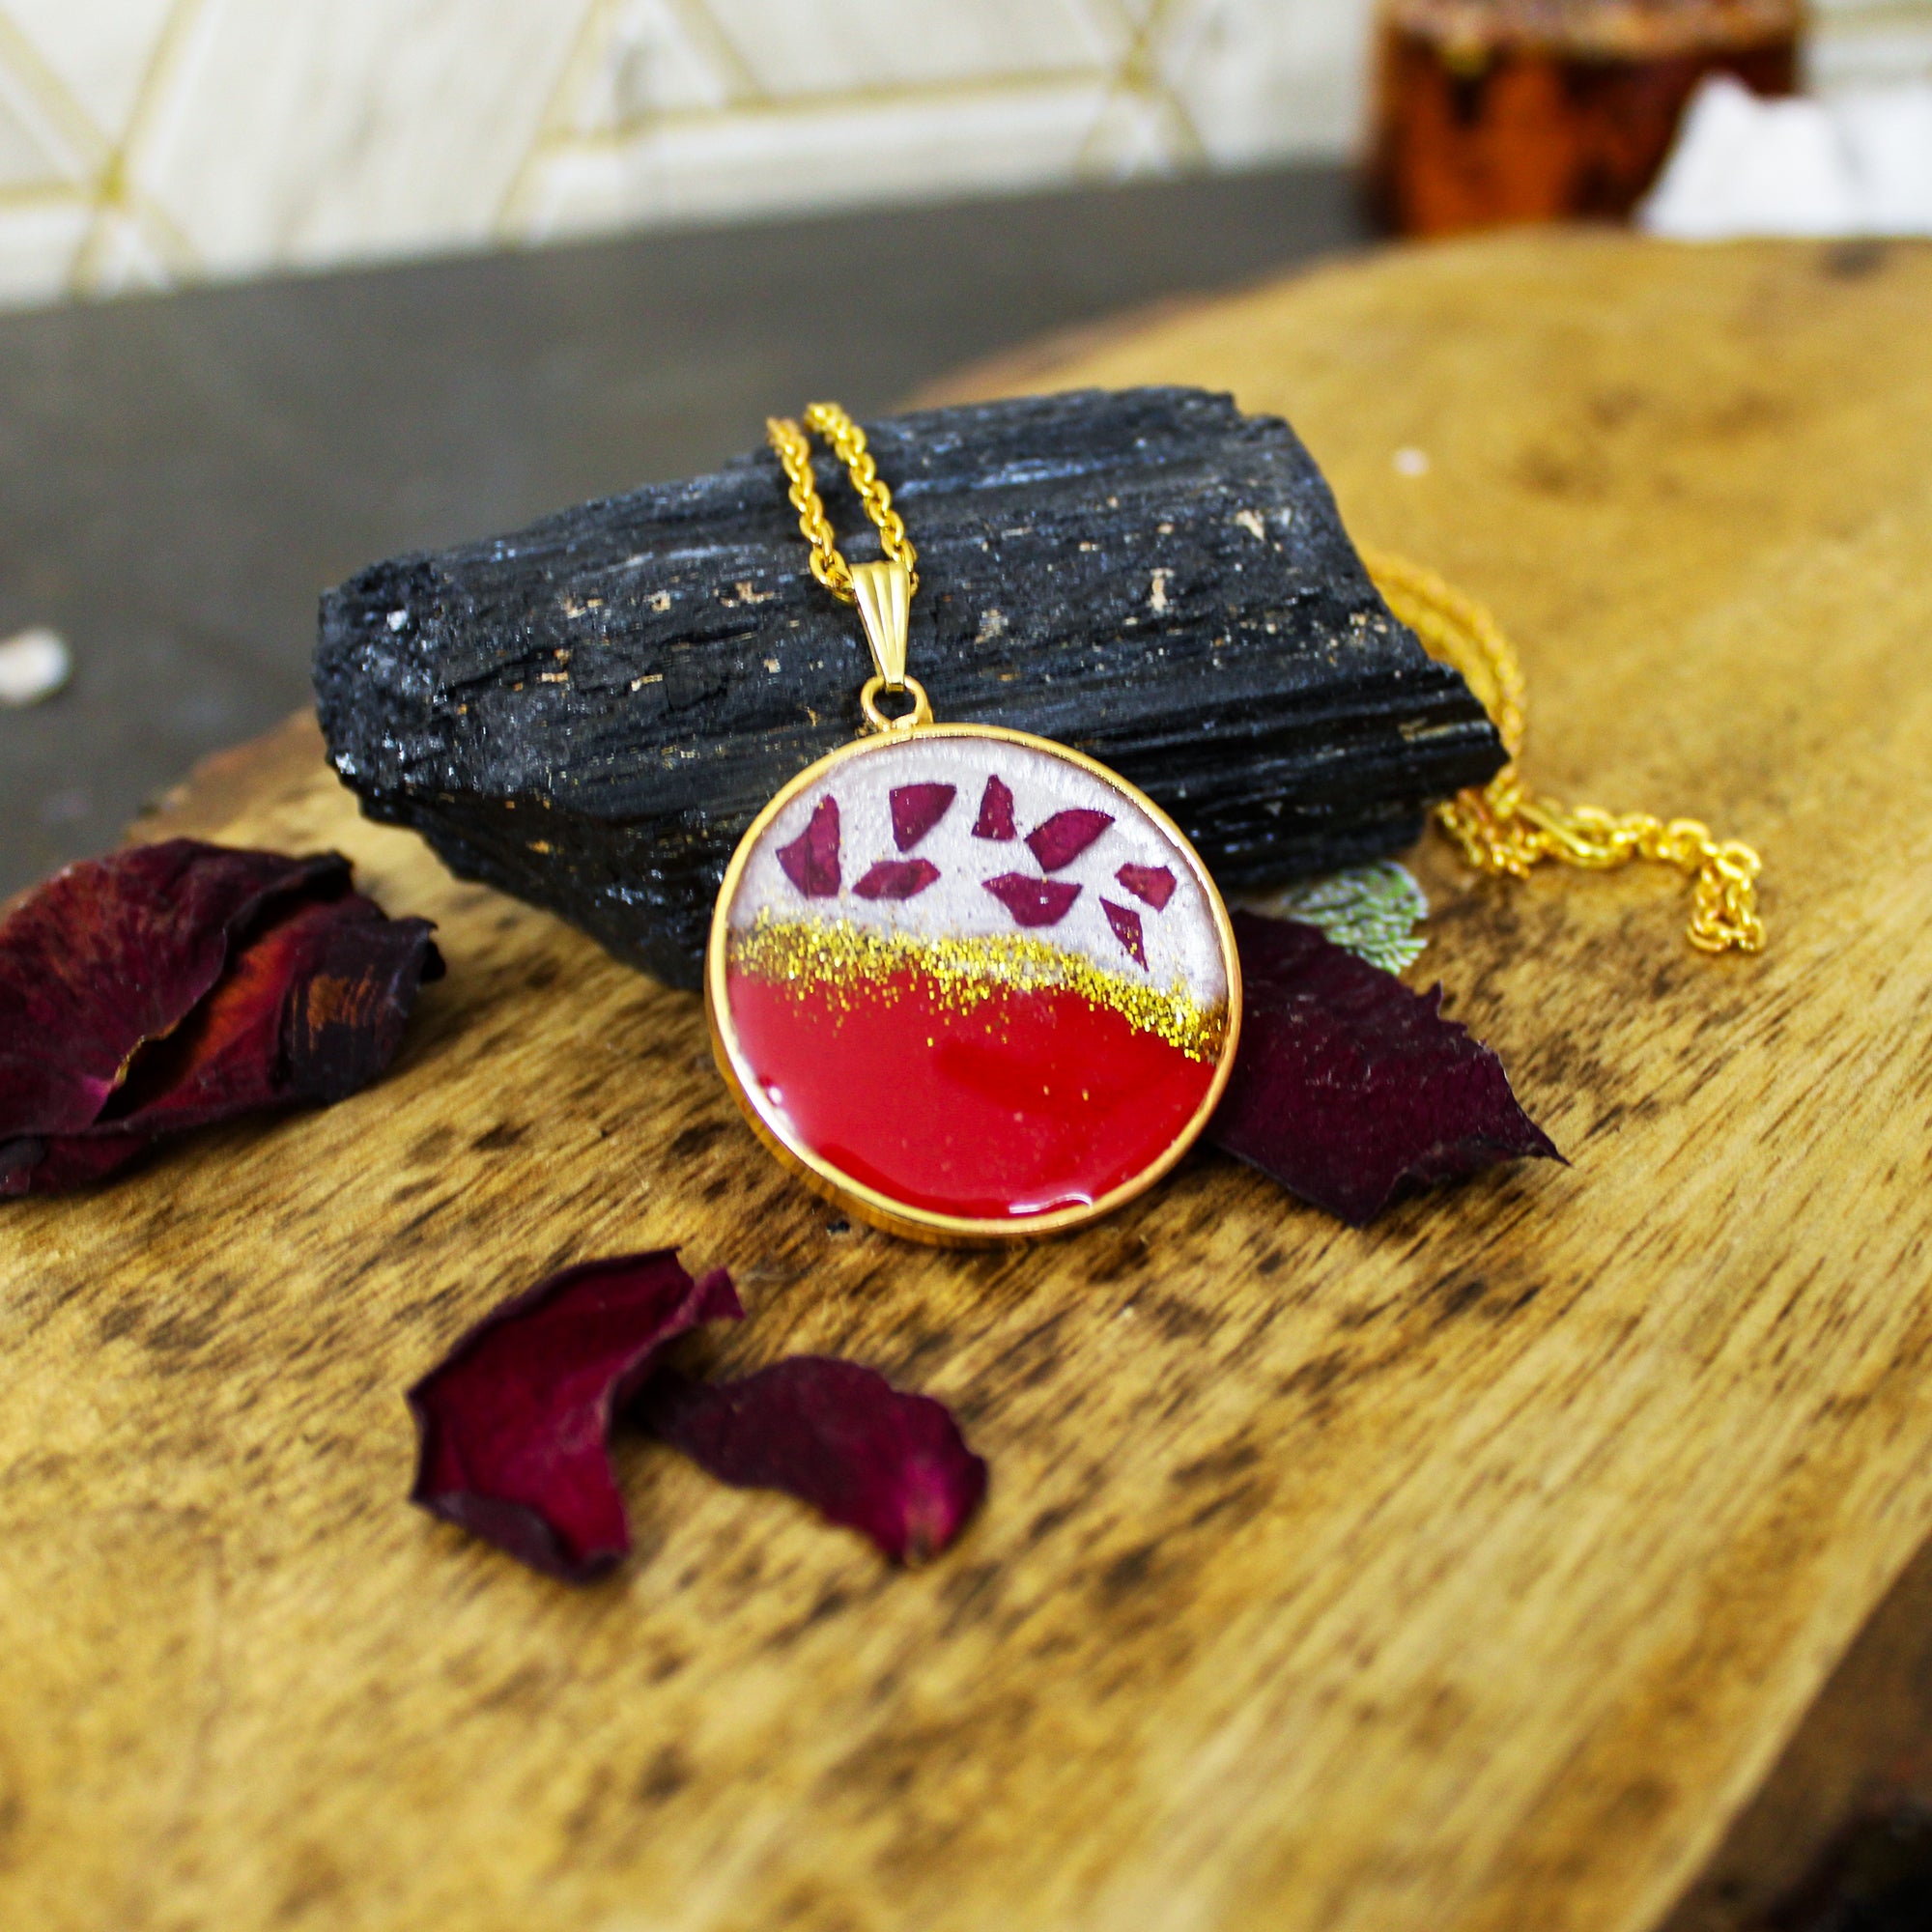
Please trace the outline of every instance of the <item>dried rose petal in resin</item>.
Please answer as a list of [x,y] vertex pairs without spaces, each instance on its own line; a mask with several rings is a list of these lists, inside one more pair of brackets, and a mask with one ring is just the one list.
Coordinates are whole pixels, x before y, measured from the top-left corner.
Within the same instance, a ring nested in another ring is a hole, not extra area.
[[983,881],[983,889],[1005,905],[1015,925],[1034,928],[1057,925],[1065,916],[1083,892],[1083,886],[1072,881],[1042,880],[1016,873],[1007,873]]
[[955,795],[955,787],[950,784],[921,783],[896,788],[891,795],[891,804],[895,839],[901,852],[913,849],[950,809]]
[[811,818],[791,842],[778,850],[777,859],[787,879],[804,896],[819,898],[837,895],[840,887],[840,819],[836,799],[822,798]]
[[973,835],[977,838],[991,841],[1009,841],[1017,838],[1013,795],[1010,790],[996,774],[987,779]]
[[[721,902],[708,982],[721,1062],[758,1127],[822,1186],[902,1231],[975,1237],[1067,1224],[1163,1169],[1201,1128],[1232,1050],[1237,974],[1229,928],[1194,854],[1134,790],[1045,742],[943,725],[903,738],[868,740],[810,772],[746,841]],[[1133,910],[1106,900],[1122,872],[1170,886]],[[923,863],[918,890],[900,851],[913,841]],[[975,800],[977,812],[931,808]]]
[[1151,867],[1126,864],[1118,868],[1115,877],[1128,892],[1157,911],[1164,910],[1175,889],[1176,881],[1174,873],[1166,867]]
[[1144,939],[1144,925],[1141,916],[1133,910],[1103,899],[1102,910],[1114,934],[1127,953],[1145,970],[1147,963]]
[[1077,808],[1062,810],[1028,834],[1025,841],[1044,872],[1063,870],[1105,833],[1113,821],[1113,814],[1096,810]]
[[921,858],[907,861],[879,861],[854,886],[853,891],[864,898],[904,900],[915,896],[939,879],[940,874],[930,861]]

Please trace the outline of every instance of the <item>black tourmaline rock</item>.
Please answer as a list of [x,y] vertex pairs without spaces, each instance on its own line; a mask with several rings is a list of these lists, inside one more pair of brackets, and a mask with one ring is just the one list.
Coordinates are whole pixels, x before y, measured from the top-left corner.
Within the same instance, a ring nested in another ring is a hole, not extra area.
[[[1181,824],[1225,890],[1235,894],[1388,853],[1417,838],[1425,803],[1492,775],[1504,752],[1462,677],[1429,659],[1370,585],[1315,464],[1284,421],[1242,415],[1226,395],[1152,388],[1024,399],[903,415],[866,426],[920,554],[909,660],[940,719],[1016,727],[1079,747],[1139,784]],[[575,507],[510,537],[377,564],[324,597],[314,676],[331,761],[372,817],[415,827],[453,869],[558,912],[627,959],[679,985],[696,984],[714,894],[740,834],[783,781],[861,729],[858,692],[871,666],[858,617],[814,582],[776,458],[761,450],[712,475]],[[842,545],[857,561],[878,551],[842,469],[821,455],[817,480]]]

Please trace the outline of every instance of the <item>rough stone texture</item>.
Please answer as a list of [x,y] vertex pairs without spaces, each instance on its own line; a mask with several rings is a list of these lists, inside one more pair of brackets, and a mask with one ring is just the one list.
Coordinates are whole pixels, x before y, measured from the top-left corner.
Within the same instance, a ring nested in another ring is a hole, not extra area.
[[[1375,592],[1340,523],[1329,489],[1288,424],[1198,389],[1087,391],[923,412],[867,425],[921,554],[909,660],[941,718],[1018,727],[1080,747],[1117,768],[1176,815],[1226,890],[1246,890],[1391,852],[1415,839],[1426,802],[1493,772],[1502,748],[1460,675],[1430,661]],[[324,598],[315,680],[332,762],[373,817],[417,828],[453,869],[551,908],[670,983],[694,985],[723,867],[751,818],[786,779],[861,728],[857,692],[871,668],[857,617],[812,580],[777,460],[760,450],[713,475],[586,504],[496,541],[379,563]],[[842,469],[821,455],[818,479],[833,521],[854,558],[877,553]]]

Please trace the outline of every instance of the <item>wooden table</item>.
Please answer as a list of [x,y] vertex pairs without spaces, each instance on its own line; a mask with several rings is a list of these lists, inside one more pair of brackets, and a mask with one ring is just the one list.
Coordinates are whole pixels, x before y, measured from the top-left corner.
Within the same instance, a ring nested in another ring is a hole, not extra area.
[[[111,1192],[0,1213],[8,1399],[0,1410],[0,1922],[26,1927],[763,1928],[1248,1928],[1544,1932],[1653,1927],[1692,1882],[1932,1525],[1928,1119],[1932,1109],[1932,249],[1670,248],[1611,236],[1518,235],[1333,269],[992,372],[989,383],[1205,382],[1296,421],[1360,537],[1425,558],[1492,605],[1523,645],[1537,781],[1557,793],[1694,812],[1764,848],[1769,952],[1710,962],[1684,948],[1680,891],[1649,874],[1474,883],[1434,843],[1416,861],[1435,907],[1425,961],[1575,1163],[1505,1172],[1347,1232],[1212,1155],[1090,1234],[1021,1254],[923,1252],[847,1227],[761,1158],[713,1076],[696,1003],[621,970],[551,919],[448,878],[410,837],[358,823],[302,725],[214,762],[153,824],[289,847],[339,844],[388,906],[436,918],[450,963],[389,1082],[325,1115],[209,1135]],[[738,1365],[810,1347],[857,1355],[954,1404],[995,1473],[985,1516],[946,1560],[905,1576],[779,1497],[727,1492],[640,1441],[619,1451],[640,1548],[608,1585],[567,1590],[405,1507],[412,1440],[400,1391],[493,1302],[568,1259],[668,1242],[737,1275],[752,1318],[713,1352]]]

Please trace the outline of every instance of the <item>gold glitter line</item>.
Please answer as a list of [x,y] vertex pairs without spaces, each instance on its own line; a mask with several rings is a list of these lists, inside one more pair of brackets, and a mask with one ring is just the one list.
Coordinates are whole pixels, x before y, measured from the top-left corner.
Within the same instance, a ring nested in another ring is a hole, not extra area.
[[781,921],[762,910],[752,926],[729,935],[728,965],[804,995],[808,989],[847,987],[861,980],[887,986],[898,976],[918,972],[936,987],[941,1006],[968,1013],[1001,991],[1072,990],[1092,1004],[1117,1012],[1138,1031],[1151,1033],[1194,1060],[1216,1061],[1228,1034],[1225,1007],[1203,1008],[1179,980],[1167,990],[1108,972],[1083,955],[1023,933],[929,937],[901,931],[860,927],[849,922]]

